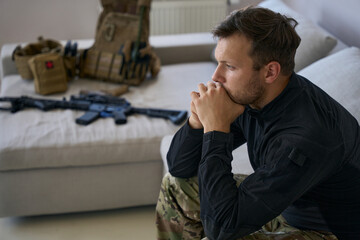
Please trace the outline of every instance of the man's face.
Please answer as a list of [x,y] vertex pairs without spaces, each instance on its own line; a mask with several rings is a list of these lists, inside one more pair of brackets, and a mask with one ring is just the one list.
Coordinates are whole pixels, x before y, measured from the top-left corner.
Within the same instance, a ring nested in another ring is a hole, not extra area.
[[256,105],[257,102],[261,102],[265,90],[264,85],[263,68],[258,71],[253,70],[253,61],[249,55],[251,48],[251,43],[245,36],[234,34],[228,37],[219,39],[215,52],[215,56],[218,62],[218,65],[212,77],[213,81],[221,83],[233,101],[239,104],[246,105]]

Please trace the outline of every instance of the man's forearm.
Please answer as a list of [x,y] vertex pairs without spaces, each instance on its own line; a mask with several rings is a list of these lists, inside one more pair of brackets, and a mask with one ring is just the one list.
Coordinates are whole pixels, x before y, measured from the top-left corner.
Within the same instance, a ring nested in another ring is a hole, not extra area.
[[[252,196],[242,191],[242,189],[237,187],[236,182],[233,177],[231,163],[232,159],[233,139],[233,134],[229,134],[221,132],[214,131],[205,134],[203,138],[202,160],[199,165],[198,175],[200,196],[201,212],[201,218],[206,236],[210,239],[237,239],[259,229],[261,225],[247,220],[251,215],[256,213],[252,212],[251,206],[254,202]],[[262,221],[261,216],[258,221]],[[258,209],[262,209],[260,205]]]
[[176,177],[187,178],[192,177],[197,175],[198,168],[201,157],[202,145],[203,133],[203,129],[192,129],[187,121],[184,126],[176,133],[173,139],[169,150],[167,156],[167,160],[169,168],[169,172]]

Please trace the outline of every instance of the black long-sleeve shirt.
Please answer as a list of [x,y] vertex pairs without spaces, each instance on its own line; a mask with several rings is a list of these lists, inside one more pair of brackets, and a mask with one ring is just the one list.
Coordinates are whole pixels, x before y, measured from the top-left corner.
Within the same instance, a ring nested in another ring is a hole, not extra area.
[[[170,173],[174,176],[185,178],[198,175],[201,203],[201,217],[207,237],[211,239],[233,239],[250,234],[272,219],[282,214],[290,225],[303,229],[313,229],[333,232],[340,239],[360,239],[360,128],[356,119],[338,103],[305,78],[293,73],[287,86],[281,94],[261,110],[255,110],[247,106],[244,112],[231,124],[231,133],[209,132],[203,135],[203,130],[193,129],[186,123],[175,135],[167,156]],[[254,171],[238,188],[231,172],[232,150],[247,142],[249,158]]]

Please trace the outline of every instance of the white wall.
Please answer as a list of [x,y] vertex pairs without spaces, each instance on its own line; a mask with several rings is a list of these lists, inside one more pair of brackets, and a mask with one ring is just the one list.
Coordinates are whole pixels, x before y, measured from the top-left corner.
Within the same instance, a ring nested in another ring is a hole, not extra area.
[[[83,39],[89,39],[94,38],[96,25],[99,13],[101,12],[101,7],[100,0],[0,0],[0,48],[5,43],[28,42],[36,42],[38,36],[42,35],[46,38],[50,38],[58,40]],[[171,0],[153,0],[153,2],[160,1],[173,1]],[[189,2],[194,0],[188,0]]]
[[51,38],[59,40],[82,39],[94,38],[97,19],[100,11],[100,7],[99,0],[0,0],[0,48],[4,43],[19,42],[35,42],[38,36],[42,35],[46,38]]
[[[85,39],[94,38],[97,19],[100,12],[100,0],[0,0],[0,48],[4,43],[23,42],[34,42],[40,34],[47,38],[51,38],[59,40],[80,39]],[[349,45],[360,47],[360,15],[358,12],[360,8],[360,0],[355,0],[285,0],[288,4],[314,20],[319,24],[338,37],[344,42]],[[231,3],[239,3],[239,7],[250,4],[255,4],[262,0],[231,0]]]

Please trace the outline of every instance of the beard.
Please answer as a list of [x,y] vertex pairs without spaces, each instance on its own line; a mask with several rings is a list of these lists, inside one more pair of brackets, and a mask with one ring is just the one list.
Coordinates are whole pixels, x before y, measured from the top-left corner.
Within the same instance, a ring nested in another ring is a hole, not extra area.
[[257,74],[254,74],[250,79],[247,85],[244,89],[243,91],[239,92],[232,93],[230,90],[226,89],[227,92],[232,101],[238,104],[243,105],[255,105],[255,106],[260,102],[263,97],[265,90],[264,86],[261,84],[261,80]]

